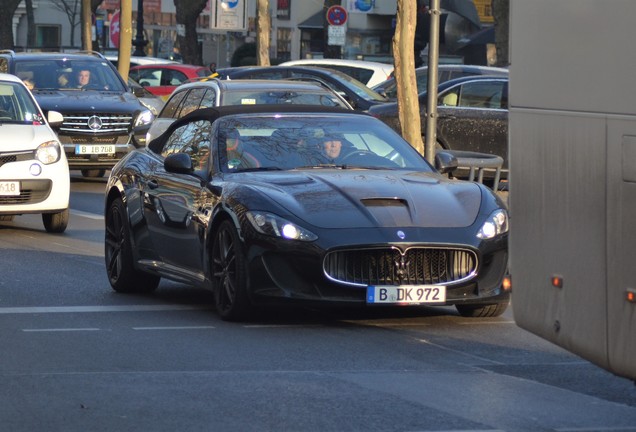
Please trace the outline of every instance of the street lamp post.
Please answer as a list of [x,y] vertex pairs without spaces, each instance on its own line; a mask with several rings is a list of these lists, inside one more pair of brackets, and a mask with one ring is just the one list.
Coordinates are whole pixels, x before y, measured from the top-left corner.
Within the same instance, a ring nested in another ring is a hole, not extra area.
[[136,31],[136,37],[132,44],[136,47],[133,53],[134,56],[146,56],[144,49],[148,42],[144,39],[143,28],[143,0],[138,0],[137,20]]

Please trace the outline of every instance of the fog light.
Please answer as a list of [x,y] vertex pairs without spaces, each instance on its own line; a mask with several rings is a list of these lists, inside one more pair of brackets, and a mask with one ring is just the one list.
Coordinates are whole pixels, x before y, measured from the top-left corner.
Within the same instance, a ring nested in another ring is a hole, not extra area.
[[512,276],[508,275],[504,277],[502,286],[504,291],[507,292],[511,291],[512,287],[511,277]]
[[42,170],[42,166],[36,163],[33,163],[30,167],[30,171],[31,175],[35,176],[39,176],[41,174]]

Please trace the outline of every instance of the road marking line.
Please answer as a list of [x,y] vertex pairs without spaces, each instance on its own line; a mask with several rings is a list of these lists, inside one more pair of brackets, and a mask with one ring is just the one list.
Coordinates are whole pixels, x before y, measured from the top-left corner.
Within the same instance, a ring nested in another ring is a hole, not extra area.
[[217,327],[211,326],[175,326],[171,327],[167,326],[164,326],[160,327],[134,327],[131,329],[136,330],[183,330],[210,329],[214,329]]
[[49,328],[45,329],[22,329],[23,332],[64,332],[85,331],[98,331],[101,329],[97,328]]
[[190,306],[168,305],[123,305],[119,306],[71,306],[49,307],[12,307],[0,308],[0,315],[9,314],[31,314],[54,313],[90,313],[113,312],[144,312],[167,311],[202,310],[211,309],[213,306]]
[[476,321],[472,321],[458,322],[459,325],[472,325],[470,326],[477,325],[483,325],[504,324],[516,324],[516,322],[514,321],[488,321],[474,320]]
[[260,324],[256,324],[252,325],[244,325],[241,327],[246,328],[293,328],[300,327],[304,328],[313,327],[324,327],[324,325],[318,324],[266,324],[258,325]]
[[73,208],[70,212],[71,214],[95,220],[104,220],[104,216],[103,215],[77,210],[73,210]]

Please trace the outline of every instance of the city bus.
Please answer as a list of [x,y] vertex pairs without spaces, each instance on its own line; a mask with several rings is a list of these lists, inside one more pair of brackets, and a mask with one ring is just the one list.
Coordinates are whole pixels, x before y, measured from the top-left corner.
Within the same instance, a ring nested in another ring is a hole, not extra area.
[[519,326],[619,376],[636,381],[636,25],[636,0],[510,0],[510,90],[509,94],[510,222],[510,268],[514,319]]

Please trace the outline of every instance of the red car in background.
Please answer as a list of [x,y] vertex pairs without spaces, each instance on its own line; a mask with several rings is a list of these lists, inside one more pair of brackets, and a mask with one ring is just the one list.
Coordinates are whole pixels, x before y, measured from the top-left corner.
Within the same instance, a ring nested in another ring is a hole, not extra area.
[[211,72],[208,67],[184,64],[173,64],[167,63],[161,64],[141,65],[130,68],[129,76],[152,93],[166,100],[177,86],[191,79],[209,76]]

